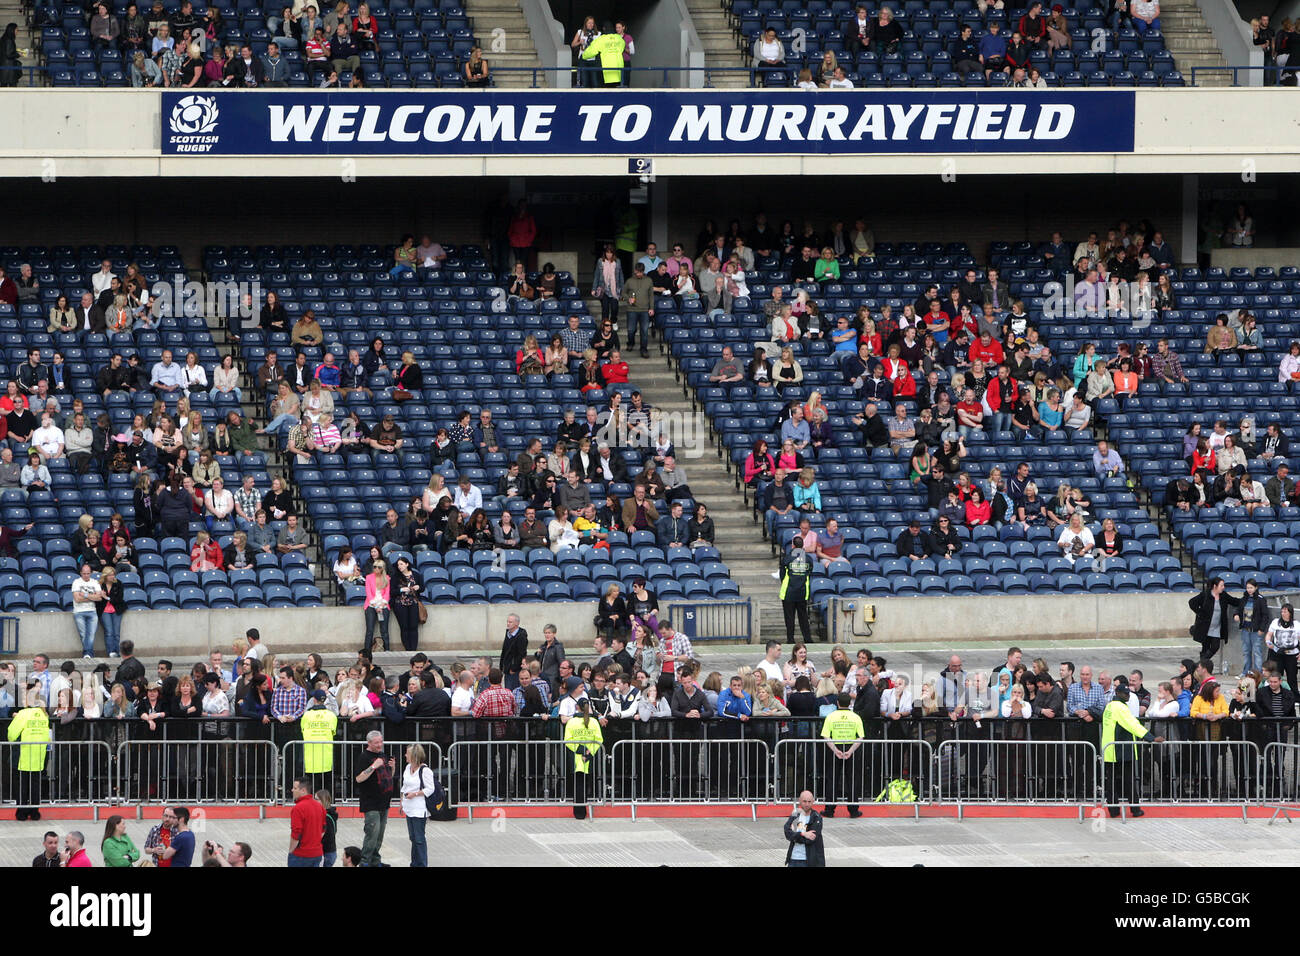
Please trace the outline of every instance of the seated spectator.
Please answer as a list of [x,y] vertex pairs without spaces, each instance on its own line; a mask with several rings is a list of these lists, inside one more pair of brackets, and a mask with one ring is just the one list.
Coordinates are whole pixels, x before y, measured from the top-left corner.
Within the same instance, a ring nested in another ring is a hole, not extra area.
[[789,391],[797,390],[802,384],[804,377],[804,373],[801,365],[794,357],[792,349],[787,347],[782,349],[779,360],[772,369],[771,376],[773,382],[784,394]]
[[708,377],[709,382],[721,385],[730,385],[743,382],[745,377],[740,365],[735,359],[733,349],[729,346],[724,346],[721,356],[715,364]]
[[1227,314],[1221,313],[1216,317],[1214,324],[1208,329],[1204,352],[1212,356],[1217,367],[1220,363],[1224,354],[1237,348],[1238,344],[1236,336],[1229,327]]
[[815,480],[814,470],[808,466],[800,470],[799,478],[792,490],[792,494],[795,508],[800,511],[821,512],[822,504],[819,486]]
[[968,527],[974,527],[978,525],[990,523],[992,516],[992,504],[986,500],[984,494],[979,488],[975,486],[972,490],[970,497],[965,504],[965,522]]
[[1017,506],[1016,511],[1016,517],[1023,529],[1027,531],[1030,526],[1047,525],[1047,506],[1045,501],[1038,496],[1037,485],[1033,482],[1028,482],[1024,488],[1024,495]]
[[1068,412],[1063,423],[1064,427],[1072,431],[1079,431],[1088,427],[1092,416],[1092,409],[1086,405],[1082,396],[1077,390],[1073,398],[1073,406]]
[[780,468],[775,468],[773,480],[765,488],[762,493],[761,509],[764,514],[767,537],[773,538],[777,518],[792,513],[795,507],[794,490],[792,484],[786,482],[787,470]]
[[768,451],[767,443],[762,439],[757,439],[744,463],[743,480],[746,485],[752,487],[759,487],[772,478],[775,472],[775,461]]
[[1278,381],[1286,385],[1289,394],[1293,389],[1295,381],[1300,381],[1300,342],[1292,341],[1289,346],[1288,352],[1281,360],[1279,366]]
[[1092,568],[1094,560],[1095,541],[1092,533],[1084,523],[1081,515],[1075,512],[1061,529],[1057,539],[1057,543],[1066,559],[1070,562],[1077,574]]
[[580,546],[580,536],[569,519],[569,512],[561,506],[556,508],[553,519],[548,526],[547,535],[551,552],[557,553],[565,547],[576,549]]
[[778,38],[776,30],[769,27],[764,33],[755,40],[752,49],[752,68],[761,73],[778,71],[784,68],[785,54],[784,46]]
[[909,521],[907,528],[899,534],[895,541],[898,556],[913,561],[928,557],[928,540],[921,534],[921,523],[919,519],[914,518]]
[[211,539],[207,531],[199,531],[196,536],[194,545],[191,550],[191,570],[198,572],[224,569],[224,556],[217,542]]
[[1289,478],[1289,466],[1283,462],[1277,465],[1275,475],[1265,483],[1265,493],[1270,505],[1275,508],[1290,507],[1295,498],[1295,482]]
[[895,455],[906,454],[914,446],[916,435],[916,421],[907,414],[907,406],[900,402],[895,405],[895,416],[889,420],[887,425],[890,445]]

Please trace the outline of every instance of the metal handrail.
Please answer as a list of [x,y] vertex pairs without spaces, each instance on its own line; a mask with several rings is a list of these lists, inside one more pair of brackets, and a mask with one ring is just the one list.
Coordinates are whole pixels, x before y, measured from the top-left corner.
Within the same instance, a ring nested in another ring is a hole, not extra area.
[[1219,74],[1231,72],[1233,79],[1232,85],[1237,88],[1243,85],[1240,81],[1240,73],[1244,71],[1249,74],[1258,71],[1263,73],[1266,79],[1269,74],[1277,73],[1280,83],[1281,74],[1288,71],[1295,72],[1300,69],[1300,62],[1295,65],[1279,66],[1230,65],[1218,66],[1192,66],[1190,73],[1190,86],[1198,86],[1197,79],[1198,74]]

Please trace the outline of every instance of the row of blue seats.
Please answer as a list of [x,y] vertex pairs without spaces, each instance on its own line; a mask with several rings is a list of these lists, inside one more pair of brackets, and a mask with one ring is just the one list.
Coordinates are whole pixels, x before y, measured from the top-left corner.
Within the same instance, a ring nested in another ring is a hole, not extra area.
[[[262,587],[256,584],[242,584],[235,588],[217,585],[205,590],[191,585],[178,588],[155,586],[146,590],[139,587],[124,588],[124,598],[128,609],[172,610],[241,608],[245,609],[303,607],[323,607],[321,592],[314,584],[287,585],[273,584]],[[0,609],[7,613],[72,611],[72,603],[69,589],[36,588],[29,590],[6,590],[0,594]]]
[[812,581],[811,596],[814,602],[831,595],[876,597],[895,596],[930,596],[988,594],[1044,594],[1160,592],[1194,592],[1196,588],[1191,575],[1184,571],[1161,572],[1149,571],[1137,575],[1127,572],[1101,573],[1045,572],[963,575],[914,575],[899,574],[889,577],[878,575],[860,579],[840,579],[840,588],[827,579]]
[[[892,74],[874,73],[849,77],[854,86],[863,88],[1006,87],[1012,85],[1009,75],[995,72],[988,76],[974,72],[966,74],[921,72],[916,74],[897,72]],[[1147,70],[1137,75],[1126,70],[1114,73],[1099,71],[1085,74],[1074,71],[1059,75],[1053,72],[1041,74],[1049,87],[1115,87],[1136,86],[1183,87],[1187,85],[1184,76],[1175,69],[1163,74]],[[768,88],[785,88],[794,86],[797,76],[787,71],[775,71],[763,70],[756,75],[756,84]]]
[[[455,585],[436,581],[422,589],[422,596],[428,603],[441,604],[528,603],[574,601],[593,601],[600,598],[609,584],[618,583],[626,591],[631,582],[609,577],[594,581],[576,580],[571,582],[549,581],[544,586],[533,582],[522,581],[512,585],[501,581],[489,581],[485,583],[465,582]],[[681,581],[665,578],[655,583],[656,594],[662,599],[672,600],[685,599],[705,600],[737,598],[740,590],[733,580],[723,579],[706,582],[698,578]],[[365,589],[361,585],[352,584],[341,587],[347,606],[360,607],[364,605]]]
[[[79,65],[72,69],[50,66],[47,75],[51,86],[61,88],[71,87],[86,88],[124,88],[131,85],[129,78],[119,69],[109,68],[101,72],[92,65]],[[459,88],[464,86],[464,81],[457,72],[444,72],[437,75],[427,70],[412,74],[398,73],[390,75],[375,72],[364,74],[366,88]],[[308,88],[314,86],[305,72],[300,71],[289,74],[286,84],[292,88]],[[349,70],[339,75],[340,87],[346,87],[353,76]]]

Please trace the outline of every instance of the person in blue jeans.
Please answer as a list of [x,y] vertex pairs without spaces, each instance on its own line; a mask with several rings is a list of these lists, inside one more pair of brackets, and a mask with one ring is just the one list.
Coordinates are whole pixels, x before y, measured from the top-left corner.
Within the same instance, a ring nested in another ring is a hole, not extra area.
[[1243,657],[1240,672],[1243,676],[1254,671],[1262,670],[1265,660],[1265,650],[1264,633],[1268,627],[1271,617],[1266,601],[1260,593],[1256,580],[1253,578],[1246,580],[1241,607],[1234,616],[1240,625],[1240,637]]
[[428,814],[425,799],[432,795],[435,789],[433,773],[426,763],[425,750],[420,744],[414,744],[406,748],[406,765],[402,774],[401,797],[402,810],[406,820],[411,847],[410,867],[427,868],[427,845],[425,831]]
[[91,576],[91,568],[89,564],[83,564],[80,569],[80,576],[72,582],[71,593],[74,621],[83,651],[83,658],[91,658],[93,654],[93,643],[99,620],[96,604],[104,599],[104,594],[98,581]]

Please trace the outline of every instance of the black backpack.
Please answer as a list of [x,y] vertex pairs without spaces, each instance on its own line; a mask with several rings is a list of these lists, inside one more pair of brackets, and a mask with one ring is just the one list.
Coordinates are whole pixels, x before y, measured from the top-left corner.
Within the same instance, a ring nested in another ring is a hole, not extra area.
[[[433,774],[433,793],[425,797],[426,809],[429,819],[437,821],[452,821],[457,819],[457,809],[451,805],[446,791],[436,774]],[[431,768],[424,766],[421,770],[421,782],[423,782],[423,773]]]

